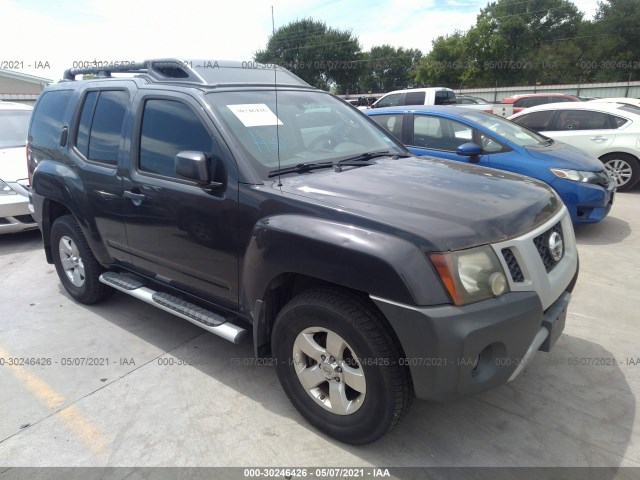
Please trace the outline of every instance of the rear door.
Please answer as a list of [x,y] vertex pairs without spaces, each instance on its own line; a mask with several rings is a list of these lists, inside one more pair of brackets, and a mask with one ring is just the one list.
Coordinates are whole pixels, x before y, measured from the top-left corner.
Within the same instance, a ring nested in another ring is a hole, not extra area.
[[110,255],[116,262],[129,263],[131,259],[127,252],[125,230],[122,222],[123,206],[123,191],[122,178],[119,169],[124,152],[124,132],[131,100],[135,91],[134,85],[131,81],[109,82],[108,87],[99,88],[90,85],[80,92],[79,108],[75,115],[71,128],[69,153],[82,172],[84,196],[82,208],[90,212],[89,221],[95,223],[95,229],[103,240],[95,244],[104,246]]
[[[233,160],[225,157],[220,147],[221,140],[213,124],[195,98],[185,94],[166,92],[159,93],[148,91],[139,93],[135,101],[136,114],[131,149],[131,169],[124,179],[124,216],[129,250],[135,269],[162,282],[229,308],[238,308],[238,257],[237,246],[238,224],[238,196],[237,171]],[[203,188],[194,182],[179,177],[175,171],[174,161],[176,154],[182,151],[203,152],[208,159],[217,158],[218,169],[210,172],[210,178],[224,181],[224,188]]]
[[606,113],[597,111],[583,110],[560,109],[555,117],[553,126],[547,131],[544,134],[574,146],[592,155],[598,157],[612,143],[615,138],[616,134],[614,117]]

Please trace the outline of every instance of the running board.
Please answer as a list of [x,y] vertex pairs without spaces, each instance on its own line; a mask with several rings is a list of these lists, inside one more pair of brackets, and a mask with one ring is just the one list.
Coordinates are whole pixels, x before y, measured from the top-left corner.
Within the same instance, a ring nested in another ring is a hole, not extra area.
[[99,276],[100,282],[143,301],[160,309],[184,319],[233,343],[237,344],[241,342],[247,334],[247,330],[232,323],[220,315],[205,309],[172,295],[150,289],[139,279],[114,272],[105,272]]

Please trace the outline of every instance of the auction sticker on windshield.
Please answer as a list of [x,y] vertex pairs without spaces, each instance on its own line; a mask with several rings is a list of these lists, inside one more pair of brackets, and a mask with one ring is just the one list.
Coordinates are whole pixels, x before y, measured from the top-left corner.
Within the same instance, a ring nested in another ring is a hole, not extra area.
[[284,125],[282,123],[266,104],[240,104],[236,105],[226,105],[238,118],[244,125],[246,127],[267,126]]

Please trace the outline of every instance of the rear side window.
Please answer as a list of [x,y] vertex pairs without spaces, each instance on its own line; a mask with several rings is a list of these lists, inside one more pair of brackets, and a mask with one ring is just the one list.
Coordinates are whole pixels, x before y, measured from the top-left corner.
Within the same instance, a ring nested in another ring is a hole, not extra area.
[[76,143],[77,148],[87,159],[113,165],[117,164],[118,154],[126,110],[129,102],[129,92],[118,90],[110,91],[88,92],[84,102],[79,125]]
[[72,94],[72,90],[55,90],[44,93],[40,99],[34,111],[29,140],[34,145],[53,148],[58,147],[63,125],[63,116]]
[[542,111],[540,112],[534,112],[527,114],[521,116],[513,120],[516,123],[523,126],[536,131],[544,131],[549,129],[551,121],[553,117],[554,111]]
[[560,110],[555,123],[555,130],[590,130],[613,129],[609,115],[605,113],[585,110]]
[[424,105],[425,101],[425,92],[407,92],[405,102],[403,102],[407,105]]
[[175,167],[175,156],[182,151],[195,151],[202,152],[206,155],[211,155],[213,148],[213,139],[194,111],[186,105],[178,101],[157,99],[151,99],[146,101],[143,113],[140,142],[139,166],[140,170],[165,176],[176,178]]

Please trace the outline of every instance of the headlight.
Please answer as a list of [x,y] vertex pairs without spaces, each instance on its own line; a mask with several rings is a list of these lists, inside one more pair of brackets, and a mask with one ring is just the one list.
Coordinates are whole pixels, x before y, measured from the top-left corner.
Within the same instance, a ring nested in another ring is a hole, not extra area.
[[597,172],[581,171],[565,169],[561,169],[551,168],[550,171],[560,178],[565,178],[570,180],[579,182],[588,183],[593,179],[597,178]]
[[0,195],[14,195],[17,193],[11,189],[6,183],[1,180],[0,181]]
[[494,251],[488,246],[484,246],[455,252],[430,254],[430,259],[454,303],[458,305],[463,305],[502,295],[509,290],[508,283],[502,267]]

